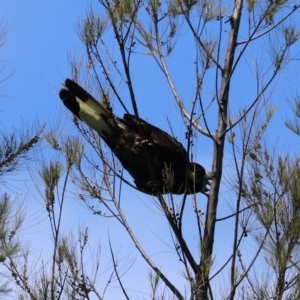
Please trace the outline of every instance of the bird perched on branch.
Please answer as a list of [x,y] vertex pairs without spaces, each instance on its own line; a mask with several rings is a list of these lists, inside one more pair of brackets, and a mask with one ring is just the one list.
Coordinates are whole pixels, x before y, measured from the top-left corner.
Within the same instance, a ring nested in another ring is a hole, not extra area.
[[66,79],[64,88],[60,91],[59,95],[65,106],[77,117],[84,122],[91,128],[95,130],[106,143],[117,157],[123,166],[130,174],[133,178],[138,190],[148,194],[154,195],[170,193],[177,194],[181,194],[185,193],[190,194],[200,192],[205,193],[207,189],[206,185],[209,184],[208,177],[204,169],[201,165],[189,161],[189,157],[187,152],[181,143],[167,133],[143,120],[133,115],[125,114],[123,119],[117,117],[107,108],[94,99],[91,95],[76,83],[70,79]]

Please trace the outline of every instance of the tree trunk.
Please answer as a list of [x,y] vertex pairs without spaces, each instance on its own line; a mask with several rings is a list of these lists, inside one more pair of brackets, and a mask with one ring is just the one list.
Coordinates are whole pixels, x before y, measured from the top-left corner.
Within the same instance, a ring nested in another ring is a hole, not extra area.
[[201,247],[201,254],[198,277],[196,275],[198,288],[196,299],[199,300],[204,300],[208,299],[209,285],[209,279],[215,232],[217,206],[219,198],[219,192],[222,175],[223,157],[227,124],[227,115],[231,76],[234,66],[234,56],[236,49],[236,45],[240,23],[243,0],[236,0],[232,15],[230,19],[231,27],[223,70],[222,71],[222,79],[220,92],[218,100],[219,102],[218,125],[214,148],[212,171],[214,175],[211,186],[207,208],[204,235],[203,241]]

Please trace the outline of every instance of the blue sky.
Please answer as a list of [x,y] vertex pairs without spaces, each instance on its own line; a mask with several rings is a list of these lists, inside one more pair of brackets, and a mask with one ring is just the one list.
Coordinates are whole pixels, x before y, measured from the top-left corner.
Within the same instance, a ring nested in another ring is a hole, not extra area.
[[5,66],[5,72],[12,75],[10,79],[6,81],[6,86],[1,92],[6,96],[4,101],[1,102],[2,109],[11,117],[5,122],[11,122],[8,124],[16,124],[20,119],[33,120],[38,117],[41,121],[53,119],[58,108],[57,93],[66,75],[68,75],[68,54],[75,54],[80,53],[79,41],[76,28],[78,19],[85,13],[85,2],[81,0],[81,4],[73,5],[74,1],[38,1],[30,0],[28,1],[6,1],[2,6],[2,19],[7,25],[7,42],[1,54],[2,60]]
[[[59,125],[59,132],[77,134],[73,127],[70,114],[68,114],[58,98],[58,93],[66,77],[70,76],[68,57],[81,57],[84,53],[84,48],[78,36],[78,22],[84,15],[90,1],[48,0],[14,0],[1,3],[1,18],[7,25],[7,40],[0,54],[0,64],[4,66],[4,74],[11,75],[1,87],[0,112],[1,127],[9,131],[21,127],[23,123],[34,124],[37,118],[41,124],[46,123],[49,127]],[[91,253],[97,241],[103,245],[100,261],[106,270],[110,265],[110,258],[108,254],[107,239],[108,233],[117,239],[112,239],[121,265],[125,270],[131,262],[135,264],[128,274],[138,273],[142,270],[142,276],[130,275],[124,277],[128,288],[139,290],[137,297],[143,298],[149,289],[147,279],[147,269],[134,249],[132,243],[128,241],[121,227],[110,220],[97,217],[90,214],[83,204],[79,202],[75,194],[70,191],[64,214],[64,232],[77,231],[78,224],[90,225]],[[126,205],[125,210],[141,241],[149,251],[151,257],[164,267],[165,273],[180,283],[180,277],[173,275],[182,273],[173,267],[177,259],[170,247],[169,230],[164,220],[152,202],[153,198],[128,189],[126,191]],[[141,116],[158,126],[168,130],[168,124],[166,117],[170,118],[176,134],[183,142],[185,129],[182,125],[179,111],[175,106],[170,92],[165,86],[163,76],[157,73],[157,69],[146,56],[140,56],[136,62],[137,68],[134,73],[134,79]],[[13,180],[9,190],[14,192],[17,200],[25,203],[27,215],[23,239],[35,248],[33,252],[47,260],[46,254],[49,250],[49,229],[43,204],[38,192],[32,183],[32,176],[36,179],[38,171],[30,166],[30,172],[24,171]],[[281,142],[282,152],[294,147],[296,153],[300,145],[294,142],[293,135],[284,130],[282,125],[290,110],[284,99],[294,93],[299,75],[299,63],[292,67],[288,67],[278,81],[279,87],[273,92],[278,114],[270,126],[269,136],[273,137],[272,144]],[[176,64],[171,66],[174,72],[174,80],[178,83],[184,82],[180,87],[180,92],[188,98],[191,97],[190,84],[184,75],[191,63],[181,59],[190,52],[182,42],[177,53],[179,58]],[[234,83],[234,104],[249,96],[247,78],[243,78],[245,67],[237,73],[242,78]],[[207,149],[204,138],[200,137],[196,149],[197,157],[205,167],[209,169],[211,154]],[[231,195],[226,193],[224,200],[220,205],[220,215],[225,214]],[[232,165],[229,158],[225,158],[225,172],[230,172]],[[226,242],[226,234],[231,228],[224,228],[219,243]],[[205,211],[205,197],[199,196],[200,208]],[[40,158],[43,149],[37,148],[35,157]],[[251,66],[251,52],[247,56],[249,70]],[[118,294],[120,288],[116,288],[111,290],[114,296]],[[193,251],[199,250],[196,241],[193,245]],[[299,47],[295,47],[293,51],[299,56]],[[262,64],[264,60],[264,54],[260,53]],[[257,53],[261,50],[257,44]],[[44,188],[39,187],[42,193]]]

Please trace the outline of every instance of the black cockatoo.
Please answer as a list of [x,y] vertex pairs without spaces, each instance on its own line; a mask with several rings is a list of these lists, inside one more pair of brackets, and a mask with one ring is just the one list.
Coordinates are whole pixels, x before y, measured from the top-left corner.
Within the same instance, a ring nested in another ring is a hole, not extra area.
[[129,114],[125,114],[123,119],[116,117],[111,111],[97,101],[86,91],[76,83],[70,79],[66,79],[64,88],[60,91],[59,96],[67,108],[77,117],[84,122],[91,128],[95,130],[106,143],[117,157],[124,167],[134,179],[137,189],[145,193],[153,195],[164,194],[168,193],[179,194],[187,193],[188,194],[207,191],[206,185],[209,183],[205,170],[201,165],[189,161],[188,153],[180,142],[165,132],[158,128],[141,119]]

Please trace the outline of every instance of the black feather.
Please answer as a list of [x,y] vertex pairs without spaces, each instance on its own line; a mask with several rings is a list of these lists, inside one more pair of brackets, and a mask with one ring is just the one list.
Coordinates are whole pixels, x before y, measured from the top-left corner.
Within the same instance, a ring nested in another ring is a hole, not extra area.
[[67,79],[65,83],[66,88],[61,90],[59,95],[66,107],[74,114],[92,128],[97,131],[118,158],[124,167],[131,175],[134,179],[137,189],[145,193],[155,195],[168,193],[181,194],[186,193],[188,194],[207,191],[208,178],[204,168],[199,164],[190,162],[187,152],[181,143],[167,133],[142,119],[126,113],[122,119],[115,116],[81,87],[72,80]]

